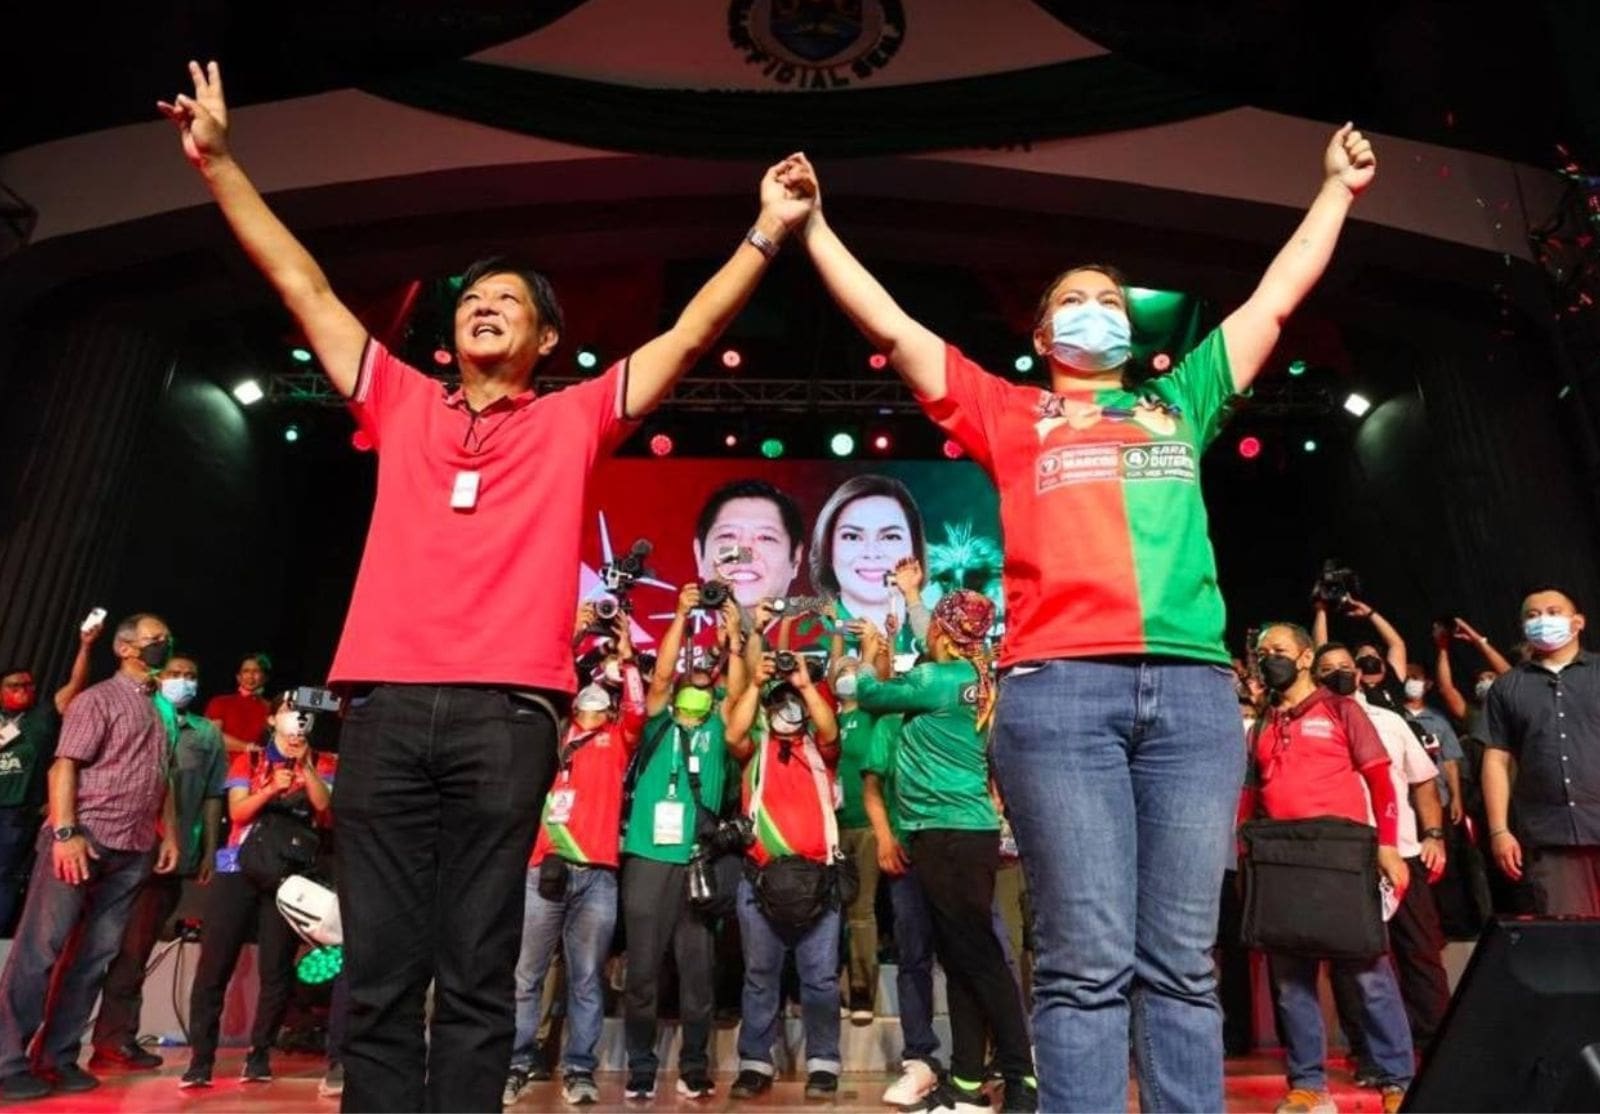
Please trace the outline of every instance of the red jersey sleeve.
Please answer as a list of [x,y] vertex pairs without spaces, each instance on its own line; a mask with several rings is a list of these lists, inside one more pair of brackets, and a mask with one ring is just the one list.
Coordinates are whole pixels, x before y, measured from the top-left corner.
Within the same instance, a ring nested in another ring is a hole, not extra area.
[[647,718],[644,685],[638,668],[630,662],[623,667],[623,688],[620,704],[618,728],[625,749],[631,753],[636,747]]
[[955,439],[972,459],[991,472],[993,468],[992,435],[1006,386],[1003,380],[985,371],[953,345],[946,344],[946,394],[938,400],[931,400],[919,394],[917,400],[927,416]]
[[371,440],[374,447],[381,450],[381,432],[386,419],[401,398],[410,391],[430,389],[443,390],[442,386],[394,355],[377,338],[369,337],[361,360],[355,389],[347,403],[360,428]]
[[251,752],[237,752],[231,757],[224,783],[225,788],[230,789],[237,788],[250,789],[253,775],[252,756]]

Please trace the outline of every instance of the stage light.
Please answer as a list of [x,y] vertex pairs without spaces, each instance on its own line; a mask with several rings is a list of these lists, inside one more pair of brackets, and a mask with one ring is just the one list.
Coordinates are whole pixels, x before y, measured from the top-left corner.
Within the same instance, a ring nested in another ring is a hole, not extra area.
[[285,441],[289,443],[294,443],[298,441],[301,435],[299,427],[294,424],[290,424],[284,429],[283,436]]
[[869,368],[875,371],[883,371],[888,365],[888,360],[887,356],[881,353],[872,353],[868,359],[868,364]]
[[1304,375],[1308,369],[1307,362],[1303,359],[1296,359],[1289,362],[1287,368],[1288,374],[1292,377],[1299,377]]
[[321,985],[332,981],[342,972],[344,960],[342,944],[311,949],[298,961],[296,972],[299,979],[305,985]]
[[1172,367],[1172,359],[1170,355],[1164,352],[1158,352],[1152,357],[1151,362],[1152,370],[1158,373],[1165,373]]
[[951,460],[961,459],[965,454],[960,444],[953,439],[947,439],[943,442],[942,449],[944,457]]
[[1303,451],[1307,453],[1315,453],[1318,449],[1318,442],[1314,439],[1307,438],[1303,444]]
[[830,450],[835,457],[845,458],[850,456],[855,451],[855,439],[850,433],[841,432],[833,435],[829,443]]
[[891,439],[887,434],[879,433],[873,437],[872,446],[875,451],[882,452],[887,452],[891,446]]
[[373,450],[374,444],[369,434],[365,430],[357,429],[351,435],[350,440],[352,448],[359,452],[369,452]]
[[576,353],[575,360],[578,367],[584,370],[591,370],[597,367],[599,363],[599,354],[595,349],[586,346],[578,349]]
[[1364,416],[1372,407],[1371,402],[1361,394],[1352,392],[1348,395],[1343,404],[1345,411],[1358,418]]
[[293,347],[290,352],[291,357],[298,363],[308,364],[313,360],[313,355],[311,351],[302,347]]
[[259,382],[254,379],[247,379],[237,384],[232,390],[232,394],[241,405],[250,406],[260,401],[265,397],[265,393]]
[[737,435],[733,433],[729,433],[724,437],[723,442],[726,448],[733,449],[737,447],[739,439]]
[[1238,441],[1237,448],[1238,453],[1244,460],[1253,460],[1260,456],[1262,449],[1262,443],[1260,439],[1254,436],[1245,436]]
[[658,433],[650,439],[649,446],[651,453],[657,457],[669,456],[673,452],[674,446],[673,439],[665,433]]
[[432,356],[433,362],[438,366],[443,367],[447,367],[451,365],[454,358],[452,353],[446,347],[440,346],[434,350]]
[[769,459],[776,459],[782,457],[785,451],[785,445],[782,440],[774,437],[770,437],[762,441],[760,448],[762,455]]
[[720,358],[723,366],[729,370],[737,370],[742,364],[742,355],[737,349],[730,347],[723,351]]
[[1035,365],[1035,356],[1026,353],[1016,357],[1013,365],[1016,372],[1021,373],[1028,373],[1032,371]]

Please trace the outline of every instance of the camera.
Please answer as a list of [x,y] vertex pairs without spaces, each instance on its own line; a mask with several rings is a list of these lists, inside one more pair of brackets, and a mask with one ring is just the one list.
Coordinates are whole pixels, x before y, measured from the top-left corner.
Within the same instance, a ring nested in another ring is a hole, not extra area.
[[780,650],[774,656],[774,666],[776,673],[780,676],[786,677],[794,672],[799,666],[799,657],[789,650]]
[[629,551],[621,557],[610,561],[601,569],[601,578],[608,591],[618,595],[625,594],[641,579],[654,575],[645,563],[653,550],[653,544],[644,538],[635,541]]
[[782,616],[786,614],[789,608],[789,601],[782,598],[777,598],[768,602],[769,609],[774,616]]
[[720,821],[702,842],[707,855],[713,857],[729,854],[741,854],[755,842],[755,830],[754,823],[749,817],[741,815],[728,820]]
[[1324,561],[1321,572],[1312,589],[1312,598],[1336,608],[1342,607],[1353,597],[1359,595],[1361,587],[1358,575],[1334,557]]
[[294,690],[292,701],[293,709],[302,712],[324,712],[336,714],[341,710],[342,702],[330,689],[302,686]]
[[699,609],[710,611],[720,610],[731,597],[731,587],[727,582],[718,580],[709,580],[701,583]]
[[602,597],[595,601],[594,610],[596,619],[605,622],[612,622],[627,609],[623,601],[614,596]]

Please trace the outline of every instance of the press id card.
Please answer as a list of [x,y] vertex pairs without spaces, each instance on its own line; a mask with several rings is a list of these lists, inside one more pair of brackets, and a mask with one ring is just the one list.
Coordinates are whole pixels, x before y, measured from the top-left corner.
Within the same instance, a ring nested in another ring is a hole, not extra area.
[[654,808],[653,843],[658,846],[681,846],[685,841],[685,802],[674,800],[664,800],[656,803]]
[[20,736],[21,730],[17,723],[13,721],[0,726],[0,748],[10,745],[14,741]]
[[559,788],[551,791],[549,798],[549,806],[546,818],[547,822],[554,824],[566,824],[570,822],[576,798],[576,790],[569,788]]

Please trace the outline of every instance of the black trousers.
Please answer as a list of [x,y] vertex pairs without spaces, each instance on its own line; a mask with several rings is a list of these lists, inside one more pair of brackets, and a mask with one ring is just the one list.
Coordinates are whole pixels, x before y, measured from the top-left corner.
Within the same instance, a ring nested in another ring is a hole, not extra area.
[[673,954],[678,976],[678,999],[682,1030],[678,1072],[709,1071],[709,1043],[713,1010],[713,961],[715,942],[709,922],[687,907],[686,867],[628,855],[623,861],[621,880],[621,902],[627,942],[627,963],[623,996],[625,1041],[630,1072],[655,1073],[659,1065],[655,1050],[661,973],[669,950]]
[[[346,1111],[498,1110],[514,1035],[514,971],[519,951],[527,867],[542,799],[555,773],[557,726],[542,705],[498,690],[434,685],[380,685],[350,702],[342,730],[335,820],[350,1013],[344,1052]],[[424,997],[431,981],[435,1004],[428,1041],[424,1034]]]
[[1216,960],[1218,972],[1218,995],[1223,1014],[1224,1049],[1227,1055],[1246,1055],[1255,1047],[1253,1012],[1254,1006],[1251,972],[1251,953],[1241,943],[1243,908],[1242,887],[1238,872],[1230,870],[1225,873],[1221,894]]
[[[1447,973],[1441,960],[1445,941],[1436,901],[1420,858],[1406,859],[1411,880],[1403,900],[1388,924],[1390,950],[1416,1051],[1424,1054],[1441,1025],[1450,997]],[[1355,1059],[1364,1066],[1367,1062],[1365,1048],[1361,1046],[1362,998],[1353,978],[1341,974],[1337,966],[1330,966],[1330,982],[1340,1023]]]
[[103,985],[100,1008],[93,1031],[92,1042],[96,1049],[119,1049],[137,1040],[143,1000],[142,993],[146,966],[157,942],[161,928],[177,907],[182,894],[184,878],[175,873],[150,875],[135,899],[123,937],[121,949],[109,968]]
[[216,874],[205,896],[200,957],[190,996],[189,1036],[192,1062],[206,1064],[214,1062],[225,993],[243,946],[253,933],[258,947],[259,992],[251,1039],[251,1048],[271,1047],[285,1016],[294,987],[294,964],[300,941],[276,907],[273,893],[261,888],[241,873]]
[[972,1084],[983,1080],[988,1035],[993,1037],[996,1066],[1007,1079],[1033,1075],[1030,1041],[1016,983],[994,930],[993,911],[995,878],[999,865],[999,832],[933,829],[916,832],[909,839],[914,872],[930,907],[936,957],[945,971],[952,1037],[951,1076]]

